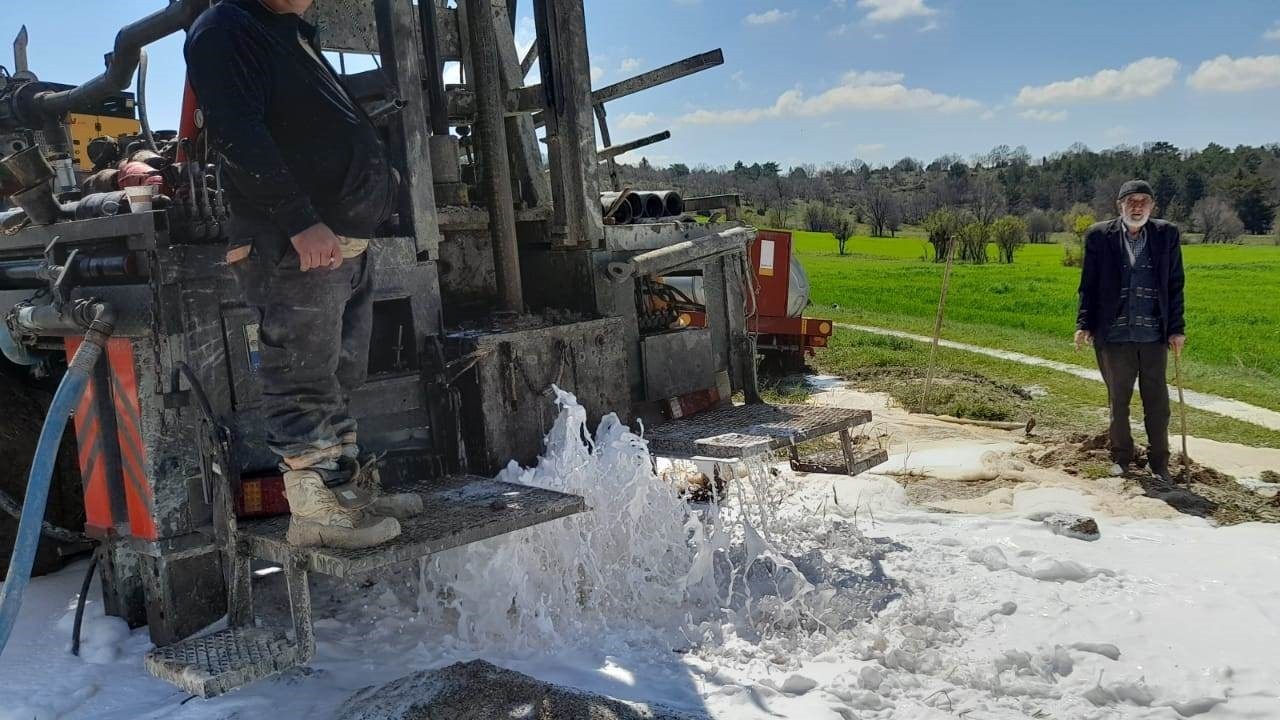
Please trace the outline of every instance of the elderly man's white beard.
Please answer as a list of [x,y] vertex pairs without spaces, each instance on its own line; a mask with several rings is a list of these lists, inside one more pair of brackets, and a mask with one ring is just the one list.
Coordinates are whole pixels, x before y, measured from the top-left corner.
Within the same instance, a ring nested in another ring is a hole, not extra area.
[[1151,213],[1148,211],[1142,214],[1138,220],[1133,220],[1128,213],[1122,213],[1122,221],[1130,230],[1135,231],[1143,227],[1148,221]]

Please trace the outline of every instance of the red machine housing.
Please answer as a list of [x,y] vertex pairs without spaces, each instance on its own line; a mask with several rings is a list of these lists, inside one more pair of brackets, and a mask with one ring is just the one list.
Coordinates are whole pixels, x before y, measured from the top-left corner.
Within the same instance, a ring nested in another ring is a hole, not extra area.
[[[750,261],[752,265],[754,306],[748,306],[747,328],[756,338],[757,350],[781,369],[801,369],[806,358],[815,355],[815,348],[827,347],[833,331],[832,320],[803,316],[790,318],[788,311],[790,288],[793,237],[789,231],[761,230],[750,248]],[[705,326],[705,316],[701,313],[690,312],[682,314],[681,321],[695,327]]]

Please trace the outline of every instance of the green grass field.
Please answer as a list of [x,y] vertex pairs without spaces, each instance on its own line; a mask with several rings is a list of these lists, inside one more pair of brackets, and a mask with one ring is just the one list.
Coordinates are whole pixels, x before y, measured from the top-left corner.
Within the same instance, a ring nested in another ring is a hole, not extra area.
[[[1257,244],[1234,245],[1185,245],[1188,339],[1183,372],[1186,386],[1280,411],[1280,246]],[[1056,245],[1028,245],[1018,252],[1014,265],[955,266],[943,334],[947,339],[1020,352],[1094,368],[1092,351],[1076,352],[1072,346],[1079,269],[1062,266],[1063,248]],[[896,238],[852,237],[846,257],[838,255],[836,241],[827,233],[794,232],[797,250],[810,278],[813,307],[807,313],[853,323],[929,334],[933,327],[943,267],[922,259],[932,254],[921,234],[912,233]]]

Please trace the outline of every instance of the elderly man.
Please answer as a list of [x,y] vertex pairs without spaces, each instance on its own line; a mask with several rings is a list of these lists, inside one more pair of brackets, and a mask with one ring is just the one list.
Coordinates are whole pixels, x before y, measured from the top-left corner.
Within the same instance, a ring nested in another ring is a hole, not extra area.
[[251,305],[260,309],[261,376],[268,445],[278,455],[292,516],[287,536],[289,543],[363,548],[388,541],[400,534],[399,520],[421,511],[421,498],[409,495],[381,496],[371,462],[360,463],[356,421],[347,412],[347,395],[365,379],[372,322],[372,269],[366,248],[377,227],[390,217],[397,191],[397,180],[370,119],[349,94],[315,43],[315,29],[300,19],[312,0],[223,0],[202,14],[189,31],[185,49],[189,77],[216,147],[226,160],[231,217],[227,260]]
[[1109,440],[1113,475],[1122,475],[1134,459],[1134,443],[1130,429],[1129,410],[1135,379],[1139,387],[1149,445],[1147,470],[1168,480],[1170,403],[1166,378],[1167,350],[1180,353],[1184,344],[1184,277],[1179,228],[1174,224],[1149,218],[1155,207],[1150,185],[1141,179],[1124,182],[1118,193],[1119,218],[1093,225],[1086,234],[1075,340],[1077,349],[1091,342],[1095,348],[1098,365],[1108,390],[1110,413]]

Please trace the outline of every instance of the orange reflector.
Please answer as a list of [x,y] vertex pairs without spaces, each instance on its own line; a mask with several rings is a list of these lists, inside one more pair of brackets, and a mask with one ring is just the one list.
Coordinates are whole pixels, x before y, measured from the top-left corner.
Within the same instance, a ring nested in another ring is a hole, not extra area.
[[825,335],[831,333],[831,324],[827,322],[822,322],[819,326],[819,332]]
[[689,327],[692,321],[692,317],[687,313],[681,313],[678,317],[675,326],[679,328],[684,328]]
[[812,345],[820,347],[824,347],[828,344],[826,338],[822,337],[812,337]]

